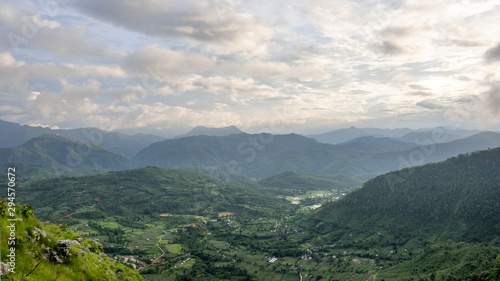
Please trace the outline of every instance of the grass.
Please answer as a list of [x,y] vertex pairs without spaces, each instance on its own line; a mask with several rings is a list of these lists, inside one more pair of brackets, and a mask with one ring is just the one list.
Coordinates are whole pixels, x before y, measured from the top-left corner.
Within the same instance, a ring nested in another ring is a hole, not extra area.
[[182,245],[178,244],[169,244],[164,247],[168,250],[168,252],[176,254],[180,254],[182,250]]

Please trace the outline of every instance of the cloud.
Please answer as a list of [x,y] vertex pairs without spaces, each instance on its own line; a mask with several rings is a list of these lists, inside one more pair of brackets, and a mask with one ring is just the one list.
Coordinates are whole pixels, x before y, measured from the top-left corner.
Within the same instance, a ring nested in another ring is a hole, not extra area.
[[288,99],[288,96],[280,92],[280,90],[265,84],[260,84],[251,78],[243,78],[220,76],[213,76],[211,77],[201,77],[194,82],[194,85],[207,92],[217,95],[222,95],[229,99],[228,102],[244,105],[252,104],[257,102],[258,103],[264,100],[272,99],[277,100]]
[[400,55],[405,53],[406,51],[403,47],[399,45],[395,42],[387,40],[383,40],[385,41],[382,41],[380,46],[379,47],[382,53],[387,54],[385,55],[395,56]]
[[500,60],[500,41],[497,45],[487,50],[484,55],[484,58],[486,62],[495,62]]
[[209,2],[201,1],[185,1],[181,2],[170,0],[166,1],[148,0],[139,2],[132,0],[111,0],[107,1],[93,0],[77,0],[71,6],[79,11],[96,18],[141,33],[166,39],[181,38],[192,40],[192,44],[223,54],[227,54],[240,51],[253,52],[261,47],[266,41],[272,39],[273,31],[269,26],[265,19],[246,13],[238,12],[230,5],[215,5]]
[[199,74],[215,68],[215,62],[207,56],[197,53],[192,54],[181,51],[173,51],[169,49],[162,48],[157,44],[146,46],[142,46],[131,54],[126,57],[123,64],[125,69],[131,72],[135,73],[151,75],[155,80],[160,81],[169,80],[171,76],[176,77],[187,75]]
[[483,105],[487,111],[490,115],[491,116],[496,118],[500,117],[500,82],[495,82],[490,85],[490,89],[486,92],[486,99],[484,105]]
[[81,80],[85,80],[89,78],[102,79],[114,78],[120,79],[129,77],[130,76],[117,66],[107,65],[96,65],[56,64],[52,63],[40,64],[35,63],[29,64],[23,61],[17,60],[8,52],[2,52],[0,55],[0,74],[2,78],[0,81],[0,90],[9,92],[13,95],[18,95],[24,92],[24,97],[28,99],[31,91],[53,91],[60,88],[60,81],[77,79]]
[[424,86],[417,84],[408,84],[408,87],[415,90],[422,90],[422,91],[426,90],[430,90],[430,89]]
[[19,106],[1,105],[0,106],[0,115],[16,115],[25,113],[23,108]]
[[432,101],[428,100],[423,100],[425,101],[417,102],[416,105],[427,109],[433,110],[440,109],[444,108],[443,107],[443,106],[436,104]]
[[118,52],[114,51],[103,45],[97,44],[93,42],[92,37],[83,26],[69,27],[62,26],[59,22],[42,18],[41,15],[29,15],[23,14],[18,10],[11,6],[7,5],[0,5],[0,27],[5,35],[0,37],[0,46],[16,51],[27,48],[31,50],[37,50],[49,53],[63,58],[77,61],[87,59],[108,58],[117,59],[122,55]]
[[417,30],[415,27],[399,26],[390,26],[386,28],[385,28],[379,32],[380,35],[385,38],[390,38],[399,39],[410,36],[415,35],[416,32],[417,34]]
[[424,91],[411,91],[413,92],[408,92],[407,95],[414,96],[429,96],[433,95],[432,93]]
[[484,42],[478,42],[473,40],[459,39],[452,39],[451,41],[450,39],[450,44],[455,45],[461,47],[469,48],[480,47],[484,45]]

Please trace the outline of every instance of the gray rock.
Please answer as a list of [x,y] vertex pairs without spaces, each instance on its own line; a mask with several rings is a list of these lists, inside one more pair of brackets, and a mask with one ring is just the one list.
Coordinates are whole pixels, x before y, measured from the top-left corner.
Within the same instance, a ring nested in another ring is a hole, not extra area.
[[59,240],[58,239],[57,244],[59,247],[63,256],[66,257],[69,253],[71,249],[72,244],[75,244],[80,245],[80,243],[78,241],[74,240]]
[[0,262],[0,275],[5,275],[9,274],[9,269],[10,269],[9,265],[4,263]]
[[[40,235],[44,237],[46,237],[47,233],[46,235],[46,232],[36,227],[35,226],[34,231],[35,235],[40,236]],[[39,236],[38,239],[35,240],[39,240]]]
[[50,256],[50,260],[59,264],[62,264],[63,262],[63,260],[59,257],[55,251],[51,252]]

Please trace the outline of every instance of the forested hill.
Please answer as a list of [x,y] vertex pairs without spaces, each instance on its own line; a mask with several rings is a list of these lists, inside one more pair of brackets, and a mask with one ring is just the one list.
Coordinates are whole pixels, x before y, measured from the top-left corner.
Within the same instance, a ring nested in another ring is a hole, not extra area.
[[19,170],[23,170],[23,176],[30,176],[34,178],[42,178],[47,176],[60,174],[71,175],[80,175],[100,173],[105,171],[130,169],[134,166],[132,161],[119,154],[113,153],[108,151],[102,147],[88,143],[77,142],[57,135],[44,135],[31,139],[23,145],[12,148],[0,148],[0,166],[14,166]]
[[473,242],[488,242],[498,238],[500,228],[500,149],[498,148],[453,157],[443,162],[405,169],[379,176],[366,182],[363,187],[347,195],[344,199],[330,203],[319,209],[313,216],[316,231],[327,241],[344,241],[358,239],[380,243],[400,245],[412,239],[423,241],[452,239],[456,241]]
[[164,169],[156,167],[147,167],[139,169],[120,171],[80,177],[64,177],[39,181],[28,184],[19,192],[19,197],[25,203],[29,203],[35,208],[41,208],[38,212],[38,216],[43,219],[53,221],[63,218],[90,219],[97,219],[115,217],[132,221],[138,217],[153,215],[158,216],[163,213],[198,215],[222,212],[235,212],[249,216],[281,216],[283,212],[289,212],[295,207],[290,205],[288,201],[282,198],[278,198],[276,190],[267,187],[263,187],[252,181],[240,181],[220,182],[207,175],[194,170],[182,170]]

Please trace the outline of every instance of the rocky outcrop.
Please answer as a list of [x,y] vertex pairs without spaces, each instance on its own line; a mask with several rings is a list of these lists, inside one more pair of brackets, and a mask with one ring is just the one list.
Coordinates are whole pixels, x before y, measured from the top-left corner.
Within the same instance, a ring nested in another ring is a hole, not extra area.
[[64,263],[63,262],[63,260],[59,257],[55,251],[52,251],[50,254],[50,258],[49,256],[50,261],[60,264]]
[[5,275],[9,274],[9,269],[10,269],[9,265],[4,263],[0,262],[0,275]]
[[48,236],[47,235],[45,231],[40,229],[36,227],[34,229],[34,233],[36,236],[40,236],[40,235],[44,237]]
[[80,243],[76,240],[59,240],[58,239],[57,244],[63,257],[66,257],[69,253],[71,249],[71,245],[73,244],[80,245]]

